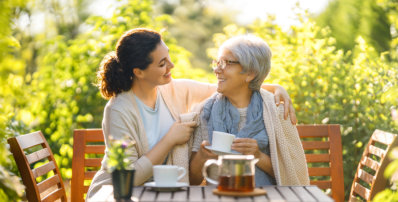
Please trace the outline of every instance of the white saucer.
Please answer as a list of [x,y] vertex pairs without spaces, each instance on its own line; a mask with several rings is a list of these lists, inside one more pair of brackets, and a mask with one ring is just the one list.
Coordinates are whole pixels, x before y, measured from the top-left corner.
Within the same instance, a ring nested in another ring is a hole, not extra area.
[[154,190],[157,191],[175,191],[179,190],[184,187],[188,187],[189,186],[188,183],[181,182],[177,182],[176,185],[164,186],[157,186],[155,182],[148,182],[144,184],[144,186],[149,187]]
[[229,155],[233,154],[232,155],[240,154],[242,153],[232,150],[230,152],[220,151],[216,149],[213,149],[212,146],[205,146],[205,148],[211,150],[214,154],[219,155],[226,155],[231,154]]

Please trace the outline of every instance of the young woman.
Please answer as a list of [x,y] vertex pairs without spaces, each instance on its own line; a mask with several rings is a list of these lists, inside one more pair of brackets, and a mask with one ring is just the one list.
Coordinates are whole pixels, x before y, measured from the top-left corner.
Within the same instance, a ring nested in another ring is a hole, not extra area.
[[190,179],[192,184],[198,184],[202,182],[203,178],[201,170],[206,159],[218,157],[205,147],[212,141],[212,131],[219,131],[234,134],[236,138],[233,143],[231,149],[246,155],[253,155],[260,160],[256,164],[255,178],[256,186],[260,186],[276,184],[281,185],[305,185],[309,184],[308,172],[304,153],[296,127],[289,121],[284,120],[282,106],[277,107],[274,103],[274,95],[260,88],[271,67],[271,50],[261,38],[249,35],[232,37],[223,43],[219,50],[219,54],[213,70],[218,80],[217,92],[206,101],[200,113],[200,124],[194,134],[193,151],[190,166]]
[[[136,143],[130,158],[136,170],[134,184],[141,185],[152,178],[152,166],[159,164],[173,164],[188,168],[189,158],[188,149],[186,153],[174,152],[175,146],[187,144],[196,125],[196,122],[179,123],[179,114],[188,112],[195,104],[201,102],[215,92],[217,86],[184,79],[172,79],[170,70],[174,67],[169,55],[169,49],[162,40],[160,34],[152,30],[140,28],[128,31],[120,38],[116,46],[116,51],[109,54],[103,59],[98,75],[99,83],[99,88],[103,97],[110,100],[105,107],[102,128],[104,133],[106,147],[109,148],[109,138],[121,139],[126,136]],[[107,158],[105,154],[101,169],[96,174],[89,189],[87,196],[92,196],[102,185],[111,184],[111,176],[106,171],[106,163]],[[290,98],[282,87],[275,85],[264,85],[265,88],[275,92],[276,96],[281,98],[290,104]],[[294,115],[294,110],[290,107],[290,113]],[[189,182],[188,176],[183,181]]]

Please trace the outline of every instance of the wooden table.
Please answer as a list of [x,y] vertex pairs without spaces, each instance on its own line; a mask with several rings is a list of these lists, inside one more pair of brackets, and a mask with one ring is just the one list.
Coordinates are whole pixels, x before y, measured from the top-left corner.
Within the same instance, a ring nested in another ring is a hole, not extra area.
[[[332,199],[316,186],[269,186],[261,187],[267,191],[266,195],[251,197],[234,197],[213,195],[212,191],[217,186],[192,186],[181,189],[183,190],[172,192],[161,192],[153,191],[151,188],[140,186],[135,188],[134,186],[133,195],[130,201],[202,201],[276,201],[303,201],[307,202],[316,201],[322,201],[329,202],[333,201]],[[105,185],[93,197],[87,200],[88,202],[99,201],[116,201],[113,197],[113,187],[110,185]]]

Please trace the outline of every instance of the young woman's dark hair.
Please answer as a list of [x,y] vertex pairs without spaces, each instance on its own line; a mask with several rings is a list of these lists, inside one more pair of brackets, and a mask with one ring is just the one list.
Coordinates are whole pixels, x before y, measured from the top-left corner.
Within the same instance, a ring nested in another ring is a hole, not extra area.
[[141,28],[137,28],[126,32],[118,41],[116,47],[116,52],[111,52],[105,56],[100,65],[100,70],[97,72],[98,86],[103,97],[108,99],[124,91],[130,90],[132,86],[134,77],[133,70],[134,68],[138,68],[142,70],[146,69],[152,62],[152,59],[149,54],[154,51],[156,47],[161,41],[161,35],[157,32],[149,29]]

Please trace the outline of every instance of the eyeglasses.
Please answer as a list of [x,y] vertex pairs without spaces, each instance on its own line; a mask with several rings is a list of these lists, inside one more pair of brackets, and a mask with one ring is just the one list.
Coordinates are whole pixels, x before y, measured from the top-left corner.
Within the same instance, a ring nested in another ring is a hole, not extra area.
[[225,70],[226,66],[229,65],[236,64],[240,64],[240,62],[239,61],[223,60],[213,60],[212,65],[213,70],[217,70],[215,69],[220,68],[221,70]]

